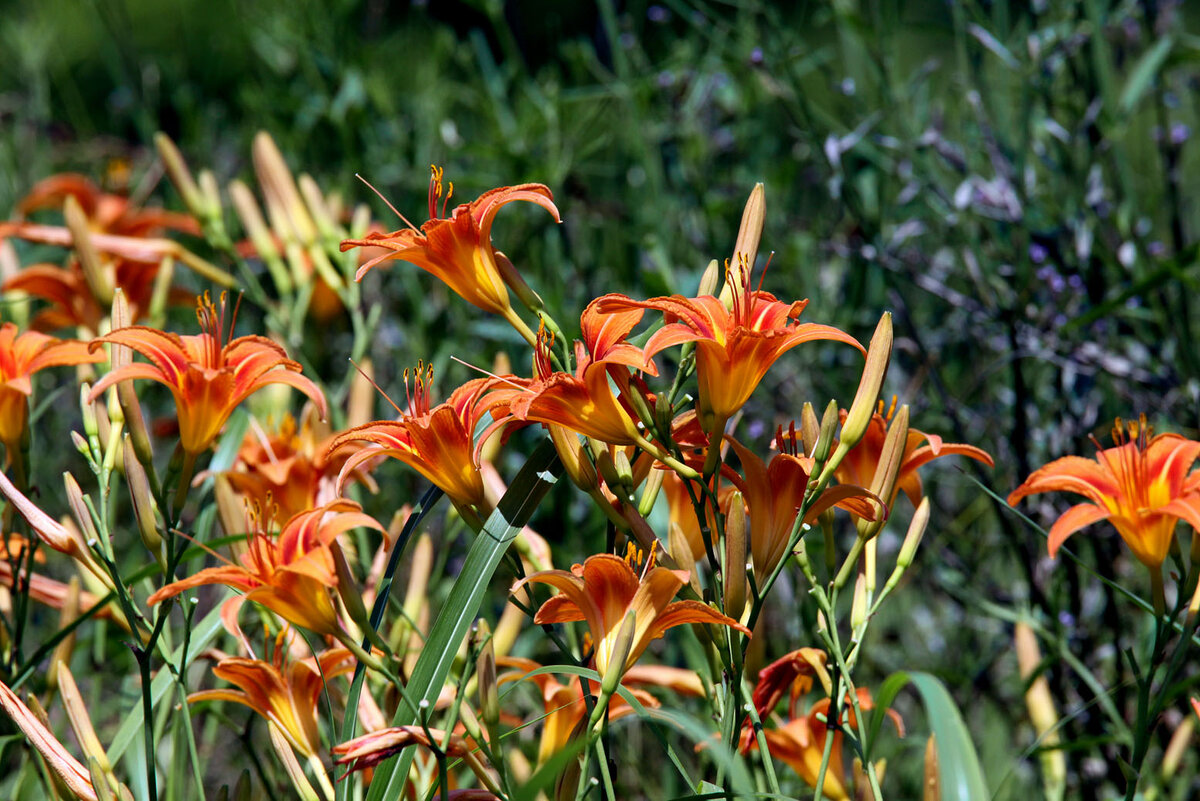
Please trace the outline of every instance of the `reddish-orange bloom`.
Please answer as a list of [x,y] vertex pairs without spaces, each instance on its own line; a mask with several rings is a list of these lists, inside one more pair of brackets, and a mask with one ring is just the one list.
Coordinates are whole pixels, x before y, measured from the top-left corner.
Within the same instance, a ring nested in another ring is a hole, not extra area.
[[452,182],[442,201],[441,215],[436,204],[442,197],[442,170],[435,167],[431,178],[429,194],[429,220],[418,230],[414,225],[388,234],[372,233],[362,239],[342,241],[342,251],[359,246],[385,247],[389,252],[369,260],[359,268],[356,279],[360,280],[367,271],[385,260],[400,259],[414,264],[437,277],[465,300],[486,311],[508,316],[511,308],[507,288],[497,264],[497,251],[491,244],[490,231],[497,210],[514,200],[532,202],[548,210],[557,222],[562,222],[550,190],[542,184],[527,184],[490,190],[472,202],[457,206],[448,218],[443,215],[454,189]]
[[[223,474],[235,492],[252,505],[264,510],[274,504],[277,519],[285,519],[331,501],[336,497],[336,479],[341,468],[352,452],[348,446],[329,450],[334,438],[327,426],[318,421],[309,412],[298,429],[296,421],[290,414],[285,416],[273,433],[269,434],[253,424],[243,441],[233,468]],[[377,488],[365,469],[352,471],[352,477],[362,481],[373,491]]]
[[[811,648],[802,648],[783,656],[761,671],[752,697],[760,719],[766,724],[785,693],[789,693],[788,714],[790,719],[783,726],[763,729],[770,754],[785,762],[811,787],[816,788],[825,748],[826,735],[829,730],[825,720],[830,712],[830,700],[827,696],[811,706],[806,715],[798,714],[798,699],[811,689],[815,679],[819,679],[826,692],[830,692],[830,678],[825,665],[827,658],[824,652]],[[835,801],[847,801],[852,797],[846,775],[842,749],[844,736],[841,725],[833,730],[830,756],[821,795]],[[742,732],[740,749],[743,753],[759,746],[747,722]],[[873,704],[869,690],[859,687],[857,694],[859,708],[864,711],[872,710]],[[846,697],[843,725],[851,727],[856,725],[854,712],[850,709],[850,695]],[[889,709],[888,713],[900,736],[904,736],[903,722],[895,711]]]
[[190,694],[187,699],[192,703],[203,701],[229,701],[245,705],[276,725],[295,749],[307,757],[317,756],[321,749],[317,715],[321,697],[327,682],[354,669],[355,660],[346,648],[336,648],[325,651],[318,656],[295,660],[285,659],[286,647],[281,640],[276,642],[272,662],[235,656],[222,659],[213,669],[214,675],[237,686],[240,690],[214,689]]
[[663,349],[689,342],[696,343],[696,369],[699,386],[699,407],[705,419],[721,424],[743,406],[774,362],[787,351],[801,343],[813,340],[836,340],[863,348],[853,337],[834,327],[810,323],[794,323],[809,301],[780,302],[772,293],[748,290],[748,275],[741,275],[740,287],[733,292],[731,309],[711,294],[693,298],[676,295],[639,301],[615,293],[598,299],[596,307],[601,314],[622,313],[635,308],[659,310],[664,313],[667,324],[650,337],[644,350],[647,361]]
[[[988,453],[980,448],[966,444],[944,443],[940,437],[910,427],[908,433],[892,496],[882,499],[891,509],[901,489],[915,506],[921,501],[922,485],[917,470],[928,462],[949,455],[963,455],[993,467],[995,462]],[[880,411],[874,414],[861,440],[845,457],[836,471],[836,478],[840,483],[870,486],[883,451],[889,423],[895,408],[893,404],[886,417],[882,413],[883,405],[882,400],[879,405]],[[848,411],[843,409],[840,413],[841,421],[845,421]]]
[[29,331],[18,334],[17,326],[11,322],[0,325],[0,440],[8,449],[11,456],[17,450],[28,422],[28,398],[32,393],[32,375],[45,368],[103,361],[103,354],[90,354],[87,343],[71,340],[59,340],[41,333]]
[[257,529],[248,533],[246,551],[240,558],[241,564],[231,564],[206,569],[167,585],[150,596],[148,603],[153,605],[194,587],[212,584],[223,584],[242,591],[247,599],[263,605],[287,621],[321,634],[339,634],[341,630],[336,606],[330,592],[338,585],[337,572],[330,546],[341,533],[357,527],[367,527],[382,531],[383,527],[371,517],[360,512],[357,504],[347,500],[339,500],[319,508],[298,514],[286,522],[276,538]]
[[[610,668],[623,672],[634,664],[653,640],[661,636],[669,628],[686,623],[701,623],[730,626],[749,635],[748,628],[697,600],[672,601],[676,593],[688,581],[689,571],[656,567],[653,550],[638,573],[630,563],[636,561],[632,547],[625,560],[610,554],[593,555],[570,570],[547,570],[532,574],[514,586],[513,592],[528,582],[545,583],[559,590],[559,594],[546,601],[534,616],[537,625],[582,621],[586,621],[594,647],[593,656],[597,672],[604,676]],[[627,615],[631,610],[635,615],[635,624],[628,656],[622,665],[611,664],[621,629]]]
[[[48,306],[40,310],[31,321],[35,330],[51,331],[63,328],[84,328],[91,332],[97,332],[110,311],[96,300],[78,261],[73,259],[65,269],[48,264],[38,264],[27,267],[0,285],[0,292],[21,291],[48,302]],[[114,286],[122,289],[128,302],[132,321],[136,321],[149,310],[160,263],[119,259],[114,266]],[[171,289],[168,299],[173,303],[192,298],[189,292],[180,289]]]
[[116,382],[134,379],[149,379],[166,385],[175,397],[182,448],[189,453],[198,455],[209,447],[234,409],[253,393],[272,383],[286,384],[303,392],[315,403],[324,418],[327,410],[324,395],[312,381],[300,374],[301,364],[288,359],[285,349],[264,336],[244,336],[226,342],[225,297],[222,293],[220,306],[213,305],[206,294],[198,303],[197,315],[202,329],[202,334],[183,336],[143,326],[121,328],[90,343],[93,349],[106,342],[130,347],[150,360],[151,364],[134,363],[109,373],[92,390],[93,399]]
[[1063,457],[1040,468],[1007,497],[1010,505],[1029,495],[1050,491],[1065,491],[1083,495],[1089,502],[1075,505],[1058,518],[1049,532],[1048,547],[1051,558],[1071,534],[1088,525],[1104,520],[1110,521],[1137,558],[1156,572],[1167,556],[1177,523],[1181,520],[1200,530],[1200,472],[1188,474],[1200,451],[1200,443],[1175,434],[1152,435],[1143,418],[1137,423],[1130,422],[1127,429],[1119,418],[1113,430],[1114,448],[1101,449],[1098,442],[1096,461],[1074,456]]
[[[481,398],[492,380],[484,378],[471,380],[456,389],[445,403],[429,408],[433,368],[419,365],[412,373],[405,371],[405,383],[412,377],[408,411],[395,421],[378,421],[355,427],[338,435],[330,447],[331,452],[349,442],[361,441],[372,443],[346,459],[339,477],[339,486],[363,463],[380,456],[390,456],[408,464],[441,489],[460,508],[472,507],[483,512],[487,510],[483,481],[478,468],[478,450],[474,442],[474,431],[488,409]],[[480,445],[485,440],[486,434],[480,436]]]
[[[498,657],[497,665],[516,669],[498,677],[498,683],[527,680],[534,682],[541,693],[544,706],[543,728],[539,746],[538,765],[543,764],[552,756],[567,745],[572,736],[584,723],[587,707],[580,682],[572,677],[565,685],[550,673],[529,674],[543,666],[529,659],[509,657]],[[695,671],[665,666],[648,666],[634,665],[622,677],[621,682],[644,707],[656,708],[661,705],[655,697],[637,686],[652,686],[667,687],[685,696],[699,697],[704,695],[703,686]],[[619,694],[614,694],[610,700],[607,714],[610,721],[634,714],[634,708]],[[601,690],[597,682],[590,682],[589,688],[597,696]]]
[[[775,441],[785,451],[776,454],[767,465],[753,452],[731,437],[727,437],[741,464],[743,476],[729,470],[731,481],[743,495],[749,514],[751,551],[756,575],[761,579],[769,575],[784,555],[800,505],[804,498],[813,465],[812,459],[785,450],[790,446],[795,449],[795,438],[786,441],[782,434]],[[881,502],[861,486],[843,484],[827,488],[808,511],[804,523],[812,523],[823,511],[836,506],[870,522],[881,514]]]
[[61,209],[66,197],[74,197],[88,221],[89,228],[95,231],[130,237],[142,237],[154,234],[164,229],[172,229],[195,235],[200,235],[200,226],[192,216],[153,208],[146,209],[133,205],[129,197],[102,192],[96,184],[83,175],[66,173],[46,178],[35,185],[16,207],[22,216],[41,209]]

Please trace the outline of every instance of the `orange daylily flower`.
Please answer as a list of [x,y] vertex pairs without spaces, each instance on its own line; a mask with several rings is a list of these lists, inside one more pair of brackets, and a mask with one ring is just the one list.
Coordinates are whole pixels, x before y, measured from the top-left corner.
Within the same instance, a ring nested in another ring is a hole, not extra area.
[[[99,331],[101,322],[107,318],[109,309],[97,301],[88,285],[82,268],[77,260],[72,260],[65,269],[49,264],[35,264],[23,269],[0,285],[0,292],[21,291],[49,303],[34,316],[31,325],[35,330],[51,331],[63,328],[83,328],[91,332]],[[128,302],[132,321],[136,322],[149,308],[161,262],[147,262],[122,259],[117,261],[114,270],[114,286],[122,290]],[[182,289],[171,289],[168,295],[169,302],[178,303],[194,296]]]
[[64,746],[6,684],[0,681],[0,707],[24,734],[34,748],[41,754],[47,765],[75,797],[87,801],[97,801],[98,797],[92,782],[90,771],[66,750]]
[[188,696],[189,703],[204,701],[229,701],[245,705],[276,725],[295,749],[307,757],[317,756],[321,749],[317,713],[327,682],[354,669],[355,659],[348,650],[340,647],[324,651],[318,656],[295,660],[287,660],[281,634],[275,645],[272,661],[240,657],[228,657],[220,660],[213,670],[214,675],[237,686],[240,690],[214,689],[193,693]]
[[[549,211],[557,222],[562,222],[551,191],[542,184],[527,184],[490,190],[472,202],[457,206],[448,218],[444,215],[453,190],[452,182],[443,200],[442,169],[433,167],[429,192],[429,220],[418,229],[406,220],[407,228],[386,234],[372,233],[361,239],[349,239],[341,243],[342,251],[361,246],[383,247],[391,251],[366,261],[358,270],[355,280],[360,280],[372,268],[383,261],[397,259],[408,261],[436,276],[465,300],[486,311],[510,317],[511,309],[508,291],[497,263],[498,253],[491,243],[490,232],[495,215],[502,206],[515,201],[533,202]],[[440,216],[436,203],[440,198],[442,203]]]
[[[995,463],[991,456],[981,448],[965,444],[943,442],[940,436],[926,433],[910,427],[908,433],[894,489],[890,497],[882,499],[891,510],[901,489],[915,507],[922,499],[922,485],[917,470],[928,462],[949,455],[963,455],[992,467]],[[895,410],[895,401],[884,416],[882,400],[878,410],[873,416],[861,440],[846,455],[834,474],[840,483],[870,486],[883,451],[889,423]],[[841,420],[845,422],[848,412],[844,408],[840,413]]]
[[1051,491],[1065,491],[1083,495],[1089,502],[1075,505],[1060,516],[1049,531],[1048,548],[1051,558],[1071,534],[1092,523],[1109,520],[1138,559],[1156,574],[1168,554],[1177,523],[1182,520],[1200,531],[1200,472],[1188,473],[1200,453],[1200,443],[1175,434],[1153,435],[1143,416],[1137,423],[1129,422],[1127,428],[1118,417],[1112,433],[1115,447],[1104,449],[1096,441],[1097,453],[1095,461],[1075,456],[1062,457],[1038,469],[1006,498],[1010,505],[1029,495]]
[[696,348],[696,369],[699,386],[699,407],[710,432],[743,406],[774,362],[788,350],[804,342],[824,339],[844,342],[863,350],[857,340],[835,327],[811,323],[794,323],[807,304],[807,299],[785,304],[766,291],[750,291],[748,270],[742,269],[736,277],[730,272],[729,284],[734,285],[731,308],[711,294],[689,299],[679,295],[639,301],[617,294],[606,295],[596,301],[596,310],[602,314],[623,313],[636,308],[657,310],[664,313],[668,323],[649,338],[644,351],[647,361],[667,347],[694,341]]
[[[545,673],[528,676],[542,666],[532,660],[513,657],[497,657],[497,665],[515,669],[498,677],[499,684],[527,680],[534,681],[542,695],[544,707],[543,728],[539,746],[538,765],[543,764],[554,754],[564,748],[586,719],[587,707],[580,682],[573,677],[564,684],[553,675]],[[658,699],[638,686],[653,686],[668,687],[685,696],[702,697],[704,693],[703,685],[694,671],[674,667],[633,665],[622,677],[621,682],[644,707],[655,708],[660,706]],[[614,694],[610,700],[607,714],[610,722],[634,714],[634,708],[619,694]],[[589,689],[594,696],[600,693],[599,683],[589,682]]]
[[[298,429],[296,420],[289,414],[285,415],[275,431],[269,434],[253,423],[244,440],[232,469],[222,473],[234,491],[253,507],[266,509],[274,505],[277,519],[285,519],[336,499],[336,478],[344,463],[353,454],[350,447],[329,449],[334,439],[327,425],[315,419],[313,406],[308,408]],[[373,493],[377,488],[366,467],[352,471],[351,477],[363,482]]]
[[41,209],[61,209],[66,197],[74,197],[87,219],[90,228],[95,231],[130,237],[144,237],[168,228],[194,235],[200,235],[200,226],[193,216],[152,208],[141,208],[133,204],[130,198],[122,195],[102,192],[96,184],[82,174],[64,173],[47,178],[37,183],[16,207],[22,216]]
[[[811,787],[815,788],[824,754],[830,700],[827,696],[814,704],[805,715],[797,715],[798,698],[810,689],[817,678],[826,692],[830,691],[830,678],[825,666],[828,657],[819,649],[802,648],[783,656],[761,671],[752,697],[760,719],[766,722],[787,690],[791,692],[788,707],[789,720],[780,727],[763,729],[770,755],[785,762]],[[821,795],[835,801],[847,801],[852,798],[842,755],[844,735],[841,725],[833,730],[830,756]],[[744,753],[759,746],[747,722],[742,732],[740,750]],[[864,711],[874,709],[870,691],[859,687],[857,694],[859,708]],[[842,726],[853,727],[856,722],[847,695]],[[887,711],[900,736],[904,736],[903,722],[894,709]]]
[[[234,409],[248,397],[269,384],[282,383],[298,389],[315,402],[323,417],[328,413],[324,395],[312,381],[300,374],[301,366],[288,358],[283,348],[264,336],[245,336],[226,341],[225,296],[223,292],[219,307],[211,302],[207,294],[198,299],[197,315],[203,333],[184,336],[142,326],[121,328],[90,343],[93,350],[103,343],[124,345],[146,356],[152,364],[134,363],[111,372],[100,380],[92,390],[92,400],[116,382],[134,379],[149,379],[166,385],[175,397],[182,448],[191,455],[201,453],[209,447]],[[235,319],[228,326],[231,334]]]
[[103,355],[90,353],[87,343],[71,340],[60,340],[39,332],[29,331],[19,333],[16,324],[10,322],[0,325],[0,442],[7,447],[10,460],[19,448],[28,422],[28,398],[33,392],[32,375],[45,368],[103,361]]
[[[393,457],[414,468],[435,485],[442,489],[459,508],[473,508],[485,514],[488,510],[478,459],[478,449],[474,441],[474,431],[487,409],[483,395],[493,379],[474,379],[458,387],[444,403],[429,408],[433,368],[419,364],[415,371],[404,373],[406,387],[411,376],[413,382],[409,391],[409,409],[396,421],[378,421],[354,427],[338,435],[329,447],[330,453],[349,442],[363,441],[371,444],[349,457],[342,467],[338,482],[339,489],[352,472],[371,459],[382,456]],[[490,428],[479,439],[480,446],[494,429]]]
[[[739,458],[744,476],[730,470],[729,476],[734,485],[744,496],[750,519],[750,545],[756,575],[761,578],[769,575],[784,555],[800,505],[804,498],[814,461],[798,454],[794,434],[791,440],[786,440],[781,429],[775,443],[782,449],[767,464],[752,451],[731,437],[725,437]],[[827,487],[809,510],[803,522],[812,523],[822,513],[833,506],[870,521],[877,519],[881,511],[882,502],[863,487],[850,484]]]
[[334,559],[329,547],[339,535],[353,528],[366,527],[383,531],[383,527],[351,501],[340,499],[322,507],[295,515],[285,523],[277,538],[261,531],[261,523],[247,534],[247,547],[238,564],[208,568],[163,587],[149,597],[148,604],[153,605],[194,587],[212,584],[223,584],[245,592],[245,598],[266,607],[287,621],[321,634],[338,635],[341,631],[336,605],[329,591],[339,585]]
[[[559,590],[559,594],[550,598],[537,611],[534,622],[539,625],[579,621],[586,621],[594,646],[593,656],[597,671],[603,678],[611,668],[623,672],[633,666],[652,640],[662,636],[668,628],[686,623],[702,623],[729,626],[749,635],[749,630],[737,621],[698,601],[690,600],[671,602],[676,593],[688,580],[690,572],[655,566],[654,550],[646,559],[639,574],[632,565],[639,555],[632,546],[625,560],[610,554],[593,555],[570,570],[545,570],[530,575],[515,585],[512,592],[529,582],[545,583]],[[623,665],[611,665],[618,638],[627,614],[632,611],[636,618],[629,655]]]

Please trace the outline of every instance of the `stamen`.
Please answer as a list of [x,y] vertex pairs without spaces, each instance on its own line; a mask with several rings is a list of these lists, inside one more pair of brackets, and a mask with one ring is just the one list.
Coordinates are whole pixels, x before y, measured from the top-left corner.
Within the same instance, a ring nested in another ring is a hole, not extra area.
[[456,356],[450,355],[451,359],[471,369],[520,391],[529,391],[528,388],[521,385],[504,376],[498,375],[468,362]]
[[356,172],[355,176],[380,198],[390,210],[398,216],[409,228],[415,232],[420,233],[419,229],[408,220],[380,191],[364,178]]

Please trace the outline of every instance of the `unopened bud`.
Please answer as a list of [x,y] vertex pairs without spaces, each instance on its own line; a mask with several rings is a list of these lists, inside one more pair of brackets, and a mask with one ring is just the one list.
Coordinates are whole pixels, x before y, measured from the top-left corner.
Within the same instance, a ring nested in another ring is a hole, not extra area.
[[143,543],[165,570],[166,564],[166,556],[163,551],[163,541],[160,533],[156,506],[145,470],[134,454],[131,438],[126,434],[123,442],[125,475],[131,497],[134,514]]
[[924,760],[923,801],[941,801],[938,755],[935,736],[931,734],[927,741]]
[[[85,381],[81,386],[80,395],[80,404],[83,426],[86,437],[90,439],[99,437],[99,430],[96,411],[94,405],[88,400],[91,393],[91,385]],[[83,445],[86,449],[86,439]],[[75,431],[71,433],[78,435]],[[88,454],[85,449],[84,454]]]
[[[839,420],[839,409],[836,400],[832,399],[827,405],[822,416],[818,432],[818,436],[813,455],[815,464],[822,464],[828,460],[832,447]],[[827,467],[825,472],[831,472]]]
[[342,548],[335,540],[329,547],[333,560],[338,581],[337,592],[350,618],[363,632],[372,626],[360,592]]
[[651,468],[642,486],[642,491],[638,505],[638,511],[641,516],[645,517],[650,515],[663,485],[666,475],[665,470]]
[[95,759],[100,765],[101,769],[106,775],[111,773],[112,767],[95,731],[83,699],[71,672],[65,662],[58,662],[56,666],[59,689],[71,727],[86,756]]
[[1183,758],[1189,751],[1195,724],[1195,718],[1187,715],[1180,723],[1173,733],[1164,752],[1162,760],[1162,772],[1165,780],[1169,783],[1177,772]]
[[75,196],[69,194],[64,201],[63,212],[66,225],[71,234],[73,248],[78,258],[80,267],[88,287],[95,300],[104,308],[111,303],[113,294],[113,282],[99,253],[93,244],[87,218]]
[[865,365],[857,392],[842,426],[839,449],[849,450],[860,441],[872,419],[881,387],[889,364],[893,341],[892,320],[890,312],[884,312],[870,341]]
[[99,536],[93,519],[87,505],[81,489],[71,473],[64,472],[63,479],[69,507],[85,541],[99,540]]
[[292,281],[273,236],[262,216],[259,206],[251,190],[243,182],[235,180],[229,184],[229,193],[233,206],[245,232],[259,257],[267,268],[278,292],[283,295],[292,291]]
[[1035,634],[1027,623],[1019,622],[1014,627],[1014,640],[1020,677],[1029,684],[1025,694],[1026,706],[1041,747],[1040,755],[1044,778],[1047,788],[1064,786],[1066,778],[1065,755],[1056,747],[1061,743],[1057,729],[1059,718],[1046,675],[1040,674],[1034,677],[1042,662],[1042,658]]
[[908,567],[912,562],[922,539],[930,518],[930,506],[928,497],[924,497],[918,506],[911,522],[897,558],[897,567],[902,569]]
[[[355,366],[358,368],[352,378],[348,394],[347,409],[347,425],[350,429],[367,423],[374,419],[373,407],[377,392],[370,379],[373,375],[373,361],[369,358],[365,358]],[[484,461],[494,461],[495,454],[488,453],[491,441],[483,446],[481,457]]]
[[602,693],[605,699],[610,697],[616,690],[625,671],[632,651],[637,630],[635,610],[629,609],[613,641],[606,654],[600,643],[597,643],[596,664],[602,678]]
[[765,222],[765,193],[764,186],[761,182],[755,184],[745,205],[732,257],[734,265],[742,258],[751,270],[754,266]]
[[222,211],[222,206],[218,184],[212,171],[208,169],[204,169],[199,173],[198,184],[204,204],[203,214],[199,215],[208,220],[216,221],[221,219]]
[[47,677],[47,683],[54,688],[58,686],[57,666],[60,662],[69,663],[76,641],[76,629],[71,625],[79,618],[82,592],[80,578],[76,576],[71,576],[66,584],[66,589],[62,606],[60,610],[60,630],[70,630],[69,634],[56,645],[51,660],[51,668]]
[[528,284],[506,255],[499,251],[495,251],[495,262],[504,283],[508,286],[527,309],[535,314],[545,309],[544,301]]
[[598,486],[596,472],[582,442],[577,434],[563,426],[552,424],[548,426],[551,440],[567,474],[574,484],[586,492]]
[[707,266],[701,277],[698,289],[698,296],[704,296],[706,295],[715,296],[721,276],[721,271],[719,263],[716,259],[712,259]]
[[315,180],[306,173],[302,173],[298,179],[299,190],[306,204],[307,208],[320,236],[327,240],[338,240],[342,238],[338,230],[336,222],[322,193]]
[[[908,437],[909,409],[908,405],[902,405],[891,421],[869,490],[887,503],[893,497],[900,466],[903,459]],[[879,515],[875,521],[868,521],[861,518],[855,520],[859,538],[869,539],[875,536],[885,523],[887,515]]]
[[477,622],[476,639],[479,646],[479,654],[476,667],[478,682],[479,701],[481,714],[488,731],[490,741],[494,743],[499,742],[499,717],[500,711],[496,662],[491,633],[485,620],[481,619]]
[[820,436],[820,422],[816,417],[814,408],[810,402],[805,402],[802,407],[800,433],[805,455],[814,455]]
[[868,616],[868,594],[866,577],[864,573],[859,573],[856,582],[851,611],[851,627],[857,634],[867,622]]
[[165,133],[159,132],[154,135],[154,141],[169,178],[179,193],[189,211],[196,216],[201,216],[204,210],[203,197],[186,164],[182,155],[172,140]]
[[745,608],[747,582],[746,559],[747,520],[743,496],[740,491],[735,490],[731,493],[725,524],[725,551],[723,599],[724,613],[739,621]]

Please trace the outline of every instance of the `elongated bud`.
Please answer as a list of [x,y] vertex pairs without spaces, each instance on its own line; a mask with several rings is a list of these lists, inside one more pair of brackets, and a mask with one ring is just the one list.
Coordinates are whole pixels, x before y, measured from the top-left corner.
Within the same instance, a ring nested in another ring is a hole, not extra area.
[[832,447],[839,420],[839,411],[837,401],[831,398],[823,413],[818,433],[818,437],[814,452],[814,460],[816,464],[820,464],[828,460]]
[[159,132],[154,135],[154,141],[169,178],[179,193],[189,211],[196,216],[202,216],[204,211],[204,201],[200,190],[193,178],[182,155],[172,140],[165,133]]
[[1180,723],[1172,735],[1164,752],[1162,763],[1162,772],[1165,780],[1169,783],[1175,775],[1184,756],[1189,752],[1195,724],[1195,718],[1187,715]]
[[506,255],[499,251],[494,251],[495,262],[502,279],[507,287],[512,290],[519,300],[527,309],[535,314],[545,309],[544,301],[528,284]]
[[[352,378],[348,395],[347,408],[347,426],[351,428],[368,423],[374,418],[374,402],[377,392],[368,377],[374,377],[373,364],[371,358],[365,358],[357,365],[358,369]],[[480,457],[487,461],[494,461],[494,454],[485,454],[491,444],[490,440],[484,447]]]
[[[60,610],[60,630],[65,630],[79,618],[82,595],[81,583],[79,576],[71,576],[66,584],[66,589],[62,606]],[[57,670],[52,668],[60,662],[69,662],[70,658],[73,653],[76,640],[76,630],[72,628],[69,634],[56,645],[51,659],[52,671],[53,676],[48,676],[48,683],[52,686],[57,686]]]
[[856,633],[867,623],[868,615],[867,579],[865,573],[859,573],[856,582],[851,611],[851,627]]
[[1027,709],[1041,748],[1040,755],[1047,798],[1061,798],[1066,778],[1066,765],[1064,753],[1055,747],[1061,744],[1057,728],[1059,717],[1046,676],[1041,674],[1033,678],[1043,659],[1035,635],[1030,625],[1019,621],[1014,628],[1014,639],[1020,677],[1029,684],[1025,694]]
[[595,488],[598,484],[596,472],[582,442],[576,433],[562,426],[552,424],[548,426],[551,440],[567,474],[574,484],[585,491]]
[[743,258],[751,270],[754,266],[765,222],[765,190],[762,182],[755,184],[745,205],[732,257],[733,263],[737,264]]
[[[45,722],[45,716],[34,696],[30,696],[34,710],[28,706],[6,685],[0,682],[0,707],[23,733],[30,743],[44,758],[47,766],[77,798],[93,801],[99,801],[87,769],[67,751],[60,741],[56,739]],[[40,717],[35,710],[42,711]]]
[[83,699],[71,672],[66,662],[61,661],[56,664],[59,690],[73,731],[86,756],[95,759],[100,765],[105,774],[111,774],[112,767],[95,731]]
[[[631,608],[625,616],[607,656],[598,650],[597,654],[597,666],[602,674],[602,694],[605,699],[611,696],[616,690],[625,671],[632,650],[637,628],[636,621],[636,613]],[[599,650],[601,644],[596,644]]]
[[362,631],[370,627],[369,616],[363,602],[361,593],[354,578],[343,550],[336,541],[330,544],[329,549],[333,559],[338,580],[337,592],[350,618]]
[[84,382],[81,386],[80,393],[80,404],[84,433],[90,439],[95,437],[98,442],[99,432],[96,410],[94,406],[88,399],[91,392],[91,386],[88,382]]
[[870,341],[865,365],[857,392],[842,427],[839,449],[849,450],[861,440],[874,414],[881,387],[889,365],[893,342],[892,319],[890,312],[884,312]]
[[72,236],[72,246],[78,257],[80,266],[89,289],[96,300],[103,308],[112,302],[113,290],[113,283],[99,254],[92,242],[87,218],[74,195],[68,195],[64,202],[63,212],[66,225]]
[[78,452],[86,458],[91,460],[93,456],[91,448],[87,440],[77,432],[72,429],[70,436],[72,443]]
[[[895,415],[890,424],[870,488],[876,496],[887,501],[893,496],[901,462],[903,458],[908,436],[909,407],[904,404]],[[859,538],[868,539],[874,537],[886,522],[887,515],[879,515],[875,521],[855,520]]]
[[126,435],[123,442],[125,475],[131,497],[134,514],[143,543],[165,569],[165,557],[162,546],[163,542],[158,522],[157,509],[145,471],[133,452],[133,446],[130,436]]
[[925,750],[924,765],[923,801],[941,801],[939,767],[935,735],[931,734],[927,741]]
[[81,489],[71,473],[64,471],[63,478],[68,503],[75,521],[83,535],[85,541],[98,540],[99,535]]
[[632,494],[634,487],[634,478],[632,466],[627,453],[623,448],[615,448],[613,454],[613,463],[621,486],[626,490],[627,494]]
[[810,402],[805,402],[802,408],[800,422],[800,433],[805,455],[810,455],[814,454],[819,440],[821,423],[816,417],[814,408]]
[[734,490],[730,496],[725,525],[724,604],[724,613],[736,620],[740,619],[745,608],[747,583],[746,564],[747,542],[747,519],[743,496],[740,491]]
[[204,169],[198,175],[198,185],[205,205],[204,212],[201,216],[211,220],[220,220],[222,213],[222,206],[218,184],[212,171],[208,169]]
[[327,240],[340,240],[342,236],[322,192],[314,179],[306,173],[302,173],[298,179],[299,190],[320,236]]
[[226,477],[219,474],[214,479],[214,495],[216,500],[218,518],[225,534],[230,536],[244,534],[247,530],[245,508],[241,500]]
[[721,269],[717,259],[711,259],[702,275],[698,288],[698,296],[704,296],[706,295],[715,296],[717,291],[721,276]]
[[592,447],[596,457],[595,468],[611,490],[616,490],[623,487],[621,475],[616,466],[612,450],[603,444],[598,443],[599,447]]
[[663,485],[667,471],[651,468],[642,486],[642,492],[638,504],[638,512],[643,518],[650,515]]
[[263,218],[257,202],[251,190],[242,182],[236,180],[229,183],[229,193],[235,211],[256,252],[266,266],[277,291],[282,295],[292,292],[292,280],[273,237]]
[[906,569],[912,562],[927,527],[930,516],[930,506],[928,497],[924,497],[918,506],[911,522],[897,558],[897,568]]
[[[272,137],[263,130],[255,136],[252,146],[252,158],[259,181],[265,195],[276,231],[282,233],[279,229],[280,223],[287,225],[290,233],[306,247],[315,240],[315,227],[302,200],[291,172]],[[276,220],[275,214],[281,218]]]
[[489,740],[493,743],[499,743],[499,719],[500,711],[496,662],[491,633],[486,620],[480,619],[477,624],[476,636],[479,647],[479,654],[476,667],[481,715],[488,730]]

